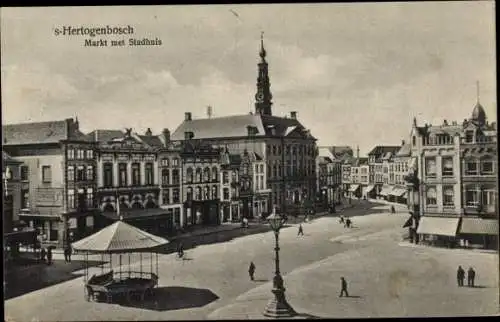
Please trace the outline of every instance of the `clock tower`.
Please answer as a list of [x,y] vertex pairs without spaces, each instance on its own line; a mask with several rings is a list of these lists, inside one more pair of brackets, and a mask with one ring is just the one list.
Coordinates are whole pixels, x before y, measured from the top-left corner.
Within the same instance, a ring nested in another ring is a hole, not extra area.
[[272,101],[272,95],[270,89],[270,84],[268,72],[268,64],[265,59],[266,53],[263,42],[263,31],[261,34],[261,48],[259,53],[261,60],[258,65],[257,91],[255,97],[255,113],[262,115],[272,115],[272,109],[271,111]]

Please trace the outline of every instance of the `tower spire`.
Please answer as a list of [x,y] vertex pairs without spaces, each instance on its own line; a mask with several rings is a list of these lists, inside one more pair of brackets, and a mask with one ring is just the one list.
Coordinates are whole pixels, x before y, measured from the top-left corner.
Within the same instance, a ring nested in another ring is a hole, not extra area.
[[259,55],[261,57],[261,61],[258,64],[258,68],[257,89],[255,97],[255,114],[266,115],[272,116],[271,105],[272,107],[272,95],[270,89],[270,84],[268,72],[268,64],[265,59],[266,55],[266,51],[264,47],[264,43],[263,38],[264,33],[262,30],[261,35],[261,43]]
[[477,102],[479,105],[480,99],[480,92],[479,81],[476,81],[477,98]]

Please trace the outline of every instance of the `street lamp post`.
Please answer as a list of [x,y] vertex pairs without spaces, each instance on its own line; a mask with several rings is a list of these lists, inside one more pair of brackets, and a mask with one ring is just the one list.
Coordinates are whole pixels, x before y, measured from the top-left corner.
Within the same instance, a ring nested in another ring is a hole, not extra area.
[[276,209],[274,206],[273,212],[267,219],[275,235],[275,275],[273,279],[273,286],[272,293],[274,294],[274,298],[269,301],[263,314],[267,317],[281,318],[284,317],[292,317],[296,315],[296,313],[287,301],[286,302],[284,283],[280,273],[279,264],[279,232],[286,220],[283,217],[276,213]]

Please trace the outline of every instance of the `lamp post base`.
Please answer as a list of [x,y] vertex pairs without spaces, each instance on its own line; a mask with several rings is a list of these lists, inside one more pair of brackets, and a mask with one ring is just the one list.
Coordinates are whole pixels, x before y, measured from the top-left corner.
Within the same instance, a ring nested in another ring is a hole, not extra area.
[[294,315],[298,315],[286,300],[284,292],[285,292],[285,289],[273,289],[274,299],[270,300],[265,309],[263,315],[267,317],[278,318],[286,318],[296,316]]

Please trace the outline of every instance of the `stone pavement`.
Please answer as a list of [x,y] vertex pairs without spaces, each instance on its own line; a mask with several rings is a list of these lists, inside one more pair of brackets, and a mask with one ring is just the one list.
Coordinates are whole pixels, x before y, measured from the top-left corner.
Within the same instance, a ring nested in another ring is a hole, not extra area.
[[[285,276],[285,287],[288,301],[297,312],[320,318],[416,317],[471,316],[499,315],[498,270],[498,254],[476,252],[468,250],[456,249],[452,250],[426,247],[400,247],[397,242],[398,236],[392,231],[388,230],[379,233],[365,236],[365,241],[369,241],[374,246],[354,250],[334,255],[323,260],[295,270]],[[268,300],[272,297],[271,283],[266,283],[236,298],[232,303],[209,314],[208,319],[264,319],[262,313]],[[472,288],[456,286],[456,269],[459,265],[466,267],[473,266],[477,273],[477,287]],[[347,279],[350,298],[338,298],[341,275]],[[359,239],[342,239],[342,243],[360,243]]]

